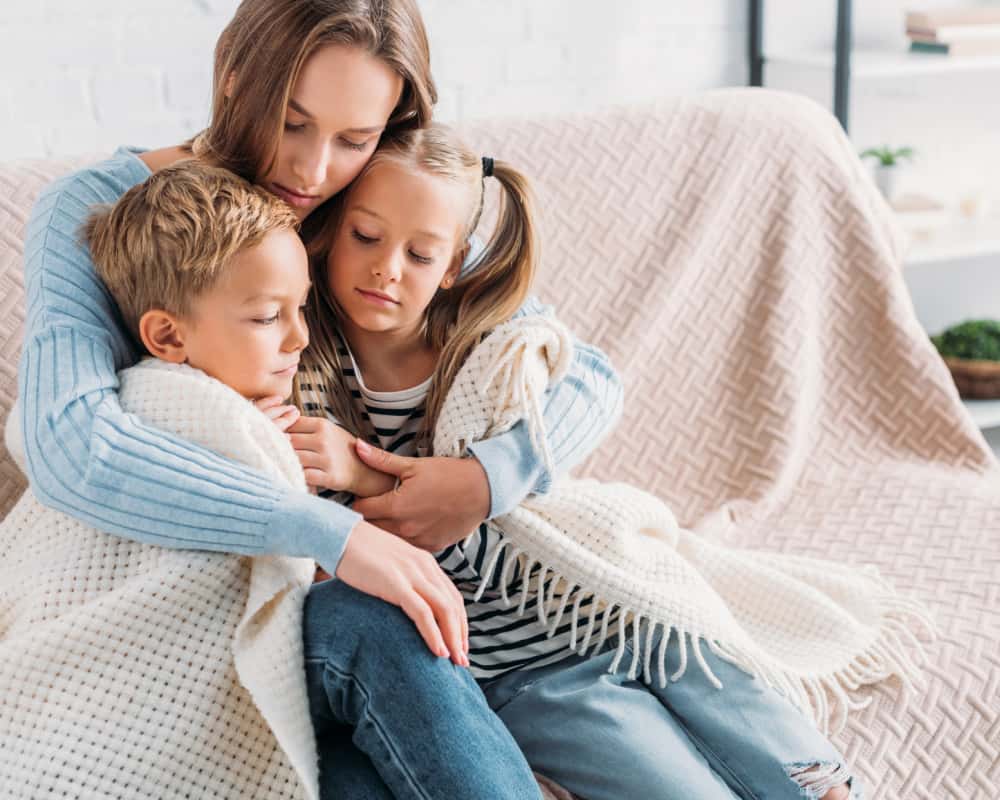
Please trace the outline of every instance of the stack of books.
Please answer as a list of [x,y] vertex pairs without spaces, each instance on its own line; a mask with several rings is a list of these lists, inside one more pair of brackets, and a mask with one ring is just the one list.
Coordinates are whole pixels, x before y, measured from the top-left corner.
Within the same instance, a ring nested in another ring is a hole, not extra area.
[[1000,6],[982,6],[910,12],[906,13],[906,31],[910,41],[911,52],[937,54],[960,57],[969,56],[1000,56]]

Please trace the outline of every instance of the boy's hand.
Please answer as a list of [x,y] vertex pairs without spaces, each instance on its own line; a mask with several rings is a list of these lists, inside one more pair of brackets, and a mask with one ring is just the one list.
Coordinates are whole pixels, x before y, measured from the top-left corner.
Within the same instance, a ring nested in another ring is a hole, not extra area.
[[394,477],[376,471],[365,465],[358,457],[355,450],[355,437],[326,418],[318,417],[300,417],[288,429],[291,442],[303,467],[306,481],[309,486],[337,491],[347,491],[362,497],[391,491],[395,484]]
[[398,535],[417,547],[432,552],[438,552],[467,536],[488,516],[490,505],[490,490],[487,475],[477,459],[437,457],[413,458],[401,457],[358,441],[356,448],[360,456],[369,466],[399,478],[400,484],[394,491],[355,502],[352,508],[373,524]]
[[353,528],[336,571],[336,577],[358,590],[397,606],[415,623],[420,634],[432,652],[441,657],[449,657],[458,666],[468,666],[468,623],[463,598],[431,554],[414,547],[401,539],[362,520]]
[[300,411],[293,405],[284,405],[282,397],[274,396],[254,400],[254,405],[278,427],[280,431],[284,432],[300,418]]

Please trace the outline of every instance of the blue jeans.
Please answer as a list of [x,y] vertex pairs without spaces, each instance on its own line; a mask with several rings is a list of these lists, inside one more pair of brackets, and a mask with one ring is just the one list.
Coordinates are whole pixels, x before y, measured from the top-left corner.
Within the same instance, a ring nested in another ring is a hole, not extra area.
[[[702,647],[706,662],[723,684],[722,691],[710,684],[692,656],[682,677],[661,690],[654,674],[653,686],[625,677],[632,658],[631,640],[618,673],[607,673],[615,652],[610,647],[592,658],[576,656],[550,666],[509,673],[487,684],[484,690],[490,704],[513,734],[532,767],[588,800],[620,800],[627,797],[654,800],[773,800],[822,797],[833,786],[851,782],[851,798],[862,799],[861,782],[847,773],[843,758],[807,717],[775,691]],[[830,771],[834,783],[806,788],[802,772],[820,765]],[[669,676],[679,666],[679,648],[676,634],[668,644],[666,663]]]
[[430,800],[434,798],[453,800],[540,800],[540,790],[516,742],[485,701],[482,691],[468,671],[432,654],[409,618],[398,608],[334,579],[312,585],[306,600],[303,623],[306,677],[311,713],[319,748],[321,797],[325,800]]

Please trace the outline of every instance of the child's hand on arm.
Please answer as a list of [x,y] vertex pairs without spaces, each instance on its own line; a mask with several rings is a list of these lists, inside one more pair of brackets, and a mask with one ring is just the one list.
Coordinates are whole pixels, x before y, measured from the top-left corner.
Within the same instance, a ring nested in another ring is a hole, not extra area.
[[392,491],[396,484],[396,477],[380,472],[365,464],[356,453],[355,446],[356,437],[326,418],[318,417],[300,417],[287,428],[294,449],[303,467],[307,484],[312,487],[328,489],[334,491],[346,491],[361,497],[375,496]]
[[284,432],[299,419],[301,415],[297,407],[293,405],[287,405],[283,403],[283,398],[275,396],[254,400],[254,405],[278,427],[280,431]]

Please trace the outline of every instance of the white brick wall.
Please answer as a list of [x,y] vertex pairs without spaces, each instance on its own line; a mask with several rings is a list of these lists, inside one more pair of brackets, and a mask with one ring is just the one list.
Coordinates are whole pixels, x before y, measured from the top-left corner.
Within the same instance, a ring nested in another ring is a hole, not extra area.
[[[587,108],[706,87],[745,84],[745,0],[619,0],[613,13],[599,0],[420,0],[431,40],[433,64],[440,91],[439,118],[447,120]],[[207,120],[212,51],[216,37],[237,6],[238,0],[5,0],[0,17],[0,159],[107,151],[121,143],[157,146],[173,143],[197,130]]]
[[[747,0],[619,0],[612,6],[604,0],[419,0],[430,35],[434,70],[441,91],[437,115],[444,120],[578,110],[746,82]],[[177,142],[205,125],[209,103],[212,50],[217,35],[238,5],[238,0],[5,0],[0,17],[0,159],[107,151],[121,143],[159,146]],[[913,184],[938,186],[950,196],[981,190],[1000,208],[1000,149],[996,145],[1000,122],[1000,72],[856,82],[852,105],[852,132],[859,148],[883,142],[915,145],[922,157],[910,174]],[[835,0],[814,0],[805,14],[801,0],[767,0],[766,44],[770,50],[832,45]],[[869,0],[855,3],[855,34],[858,45],[902,43],[902,13],[915,0]],[[767,69],[767,84],[805,92],[830,105],[832,78],[829,72],[773,68]],[[936,5],[976,0],[933,0]]]

